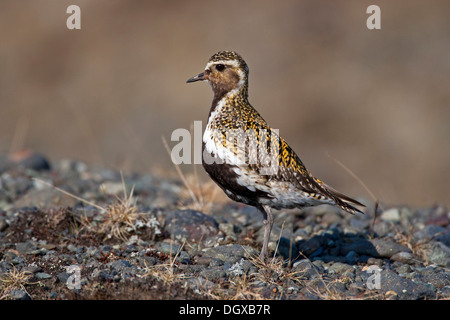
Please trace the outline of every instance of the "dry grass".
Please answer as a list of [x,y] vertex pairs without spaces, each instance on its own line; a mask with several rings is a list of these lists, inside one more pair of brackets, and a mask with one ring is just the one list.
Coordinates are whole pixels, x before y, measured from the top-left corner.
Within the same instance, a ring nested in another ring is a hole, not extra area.
[[9,298],[12,291],[16,289],[21,289],[28,293],[25,287],[29,285],[39,284],[39,282],[30,282],[30,280],[33,275],[31,272],[24,271],[20,271],[14,267],[8,272],[0,274],[0,300],[4,300]]
[[196,284],[196,291],[203,296],[216,300],[261,300],[265,299],[261,292],[262,290],[258,283],[256,275],[250,275],[247,273],[242,273],[244,274],[231,277],[229,280],[218,283],[210,283],[212,282],[198,280]]
[[237,276],[229,280],[229,292],[225,295],[223,295],[223,298],[229,300],[256,300],[254,299],[260,300],[264,299],[261,293],[261,288],[255,288],[256,281],[254,276],[250,276],[245,273],[240,276]]
[[301,278],[303,272],[295,271],[290,268],[291,264],[291,260],[284,261],[276,256],[280,242],[284,227],[284,223],[283,221],[274,254],[271,259],[269,259],[266,261],[262,260],[259,256],[253,255],[247,252],[249,259],[253,264],[259,270],[258,274],[259,280],[268,283],[275,284],[278,282],[290,281],[299,282]]
[[172,245],[169,255],[169,263],[163,264],[159,264],[151,266],[145,263],[144,273],[142,276],[143,278],[150,276],[155,278],[163,282],[164,284],[169,286],[174,283],[189,278],[184,274],[177,271],[176,260],[185,245],[185,241],[173,257],[172,250]]
[[250,255],[249,258],[253,265],[258,268],[258,272],[253,276],[258,280],[268,284],[273,284],[275,285],[286,281],[301,282],[302,278],[303,272],[294,270],[287,266],[286,265],[285,261],[284,261],[278,257],[273,257],[266,262],[262,260],[259,256],[254,256]]
[[148,213],[142,213],[136,205],[136,200],[133,195],[134,191],[134,185],[128,194],[123,176],[122,177],[123,198],[116,195],[116,202],[105,207],[86,200],[71,193],[50,184],[42,180],[34,178],[36,180],[80,201],[88,204],[98,209],[103,215],[99,225],[91,221],[85,216],[80,219],[82,227],[91,232],[98,233],[104,236],[104,240],[115,238],[124,241],[128,241],[129,237],[139,229],[143,227],[147,227],[153,231],[153,236],[159,233],[159,222],[153,217],[149,217]]
[[347,295],[349,294],[339,291],[336,287],[336,285],[342,283],[346,284],[353,281],[344,274],[340,277],[331,281],[327,281],[321,274],[314,280],[305,283],[306,290],[319,299],[324,300],[374,300],[387,299],[389,295],[386,292],[386,295],[380,292],[374,291],[366,290],[357,296]]
[[120,240],[127,241],[132,233],[136,232],[138,228],[148,225],[150,221],[145,213],[140,212],[133,197],[134,188],[133,186],[129,194],[127,194],[125,183],[122,176],[123,194],[124,192],[123,199],[116,195],[117,202],[106,207],[104,216],[103,217],[103,222],[100,226],[98,232],[105,235],[105,239],[115,238]]

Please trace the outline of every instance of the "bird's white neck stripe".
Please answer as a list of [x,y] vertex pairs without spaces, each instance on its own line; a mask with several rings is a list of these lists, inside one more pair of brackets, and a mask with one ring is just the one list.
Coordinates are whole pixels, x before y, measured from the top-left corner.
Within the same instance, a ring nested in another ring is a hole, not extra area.
[[225,106],[228,96],[234,94],[234,92],[233,91],[237,89],[235,89],[225,94],[227,95],[223,96],[215,106],[211,113],[210,114],[208,121],[208,125],[210,124],[212,120],[216,117],[216,115],[220,113],[223,107]]

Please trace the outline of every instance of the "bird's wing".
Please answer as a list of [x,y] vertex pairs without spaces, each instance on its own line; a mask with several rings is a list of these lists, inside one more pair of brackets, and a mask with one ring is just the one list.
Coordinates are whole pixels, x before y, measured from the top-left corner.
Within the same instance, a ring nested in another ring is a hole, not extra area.
[[282,182],[291,183],[299,190],[324,203],[334,203],[345,211],[352,213],[362,212],[350,204],[361,206],[365,206],[357,201],[337,191],[326,184],[322,181],[312,176],[296,153],[287,143],[284,139],[280,137],[277,131],[270,128],[256,110],[251,118],[244,118],[246,136],[245,145],[241,145],[237,148],[240,158],[244,159],[248,166],[248,170],[255,172],[260,178],[268,183],[273,179]]
[[351,213],[362,212],[352,205],[364,206],[363,204],[339,192],[322,181],[312,176],[297,155],[282,138],[280,138],[279,157],[279,172],[277,178],[297,185],[302,191],[307,193],[312,197],[318,200],[323,200],[325,204],[330,201],[333,202],[343,210]]

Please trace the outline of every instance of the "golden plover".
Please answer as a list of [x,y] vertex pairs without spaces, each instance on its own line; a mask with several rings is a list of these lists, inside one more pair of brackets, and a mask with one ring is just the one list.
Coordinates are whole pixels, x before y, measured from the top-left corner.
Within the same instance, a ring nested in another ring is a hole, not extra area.
[[203,137],[203,150],[202,163],[207,173],[223,190],[233,200],[257,207],[262,212],[264,219],[264,239],[260,257],[264,261],[268,255],[268,245],[273,223],[271,208],[299,208],[324,204],[334,205],[350,213],[361,212],[351,204],[364,206],[357,201],[335,190],[310,174],[298,156],[278,134],[276,130],[271,129],[266,122],[248,101],[248,66],[239,54],[231,51],[220,51],[210,58],[203,72],[187,80],[188,83],[199,81],[207,81],[212,87],[214,95],[206,128]]

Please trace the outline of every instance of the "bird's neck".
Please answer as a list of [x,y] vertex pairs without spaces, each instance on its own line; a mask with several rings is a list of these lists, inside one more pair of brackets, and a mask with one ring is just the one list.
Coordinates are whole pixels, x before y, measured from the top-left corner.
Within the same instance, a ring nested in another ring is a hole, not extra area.
[[[239,87],[229,91],[225,92],[218,90],[214,90],[214,96],[211,107],[210,113],[217,109],[218,105],[222,105],[226,104],[235,107],[239,107],[240,105],[248,103],[248,86],[246,82],[245,84]],[[232,102],[234,101],[239,102],[239,103]]]

